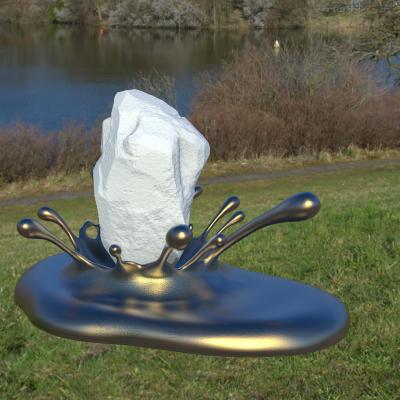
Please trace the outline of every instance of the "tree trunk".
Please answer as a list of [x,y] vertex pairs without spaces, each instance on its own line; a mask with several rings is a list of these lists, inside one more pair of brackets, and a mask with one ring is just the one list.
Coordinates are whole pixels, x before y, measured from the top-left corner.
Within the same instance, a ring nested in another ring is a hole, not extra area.
[[102,22],[103,20],[102,16],[100,3],[99,0],[97,0],[95,3],[96,10],[99,22]]
[[216,4],[216,0],[213,0],[213,24],[215,29],[217,25],[217,21]]

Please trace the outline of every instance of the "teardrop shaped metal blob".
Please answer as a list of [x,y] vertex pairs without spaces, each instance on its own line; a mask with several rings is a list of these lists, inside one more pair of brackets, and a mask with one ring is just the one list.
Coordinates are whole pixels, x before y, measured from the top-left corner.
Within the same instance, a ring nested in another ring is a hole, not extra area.
[[173,247],[165,246],[162,251],[160,257],[155,262],[145,265],[142,271],[142,274],[147,277],[156,278],[163,278],[170,275],[174,272],[173,268],[167,262],[169,257],[173,251]]
[[118,260],[116,261],[121,261],[121,256],[122,252],[121,248],[117,245],[114,244],[110,246],[109,251],[110,254]]
[[108,268],[103,266],[95,264],[86,258],[75,251],[69,248],[46,228],[36,220],[28,218],[19,221],[17,225],[17,230],[23,237],[31,239],[40,239],[48,241],[55,245],[68,254],[78,262],[86,266],[93,267]]
[[109,247],[109,252],[112,256],[116,258],[117,262],[117,265],[121,268],[126,271],[133,272],[142,269],[142,265],[132,261],[124,261],[122,258],[122,251],[121,247],[115,244],[114,244]]
[[179,225],[172,228],[167,232],[166,239],[166,245],[163,250],[159,258],[153,263],[147,264],[143,270],[143,274],[146,276],[156,278],[161,278],[172,274],[174,270],[168,263],[168,259],[174,249],[180,251],[185,249],[193,238],[193,233],[191,228],[187,225]]
[[234,225],[243,221],[245,217],[245,213],[242,211],[238,211],[234,213],[229,219],[222,227],[218,232],[219,235],[221,233],[228,229]]
[[48,207],[43,207],[39,209],[37,213],[39,217],[43,220],[54,223],[61,227],[61,229],[65,232],[75,249],[79,248],[78,247],[77,238],[65,221],[60,215],[57,211]]
[[212,238],[203,246],[188,260],[182,265],[181,265],[176,269],[183,270],[187,269],[192,266],[198,261],[205,255],[209,252],[222,246],[223,246],[225,239],[224,235],[219,233],[220,234],[217,234]]
[[200,196],[203,192],[203,188],[202,187],[198,185],[198,186],[195,187],[195,192],[193,198],[194,199],[195,199]]
[[170,229],[167,233],[166,238],[166,242],[168,246],[174,249],[179,250],[184,250],[193,238],[193,233],[191,228],[187,225],[179,225]]
[[317,196],[309,192],[301,192],[287,199],[275,207],[249,222],[230,235],[226,237],[223,245],[215,250],[211,257],[206,258],[208,263],[209,263],[219,256],[225,251],[236,243],[249,235],[262,228],[279,223],[303,221],[314,217],[320,209],[320,202]]
[[41,239],[49,241],[59,246],[61,243],[64,248],[65,245],[45,227],[37,221],[33,219],[27,218],[19,221],[17,225],[17,229],[19,233],[23,236],[27,238],[34,239]]
[[212,229],[218,222],[219,220],[229,213],[235,210],[240,204],[240,199],[236,196],[231,196],[226,199],[221,208],[215,216],[211,221],[204,231],[201,236],[203,240],[205,240],[207,236]]
[[[172,228],[166,234],[166,245],[158,259],[151,263],[144,265],[131,261],[123,261],[121,247],[115,245],[110,246],[109,252],[117,261],[117,265],[126,272],[130,273],[139,271],[144,275],[157,278],[171,275],[174,271],[187,269],[200,261],[208,265],[225,251],[236,243],[252,233],[264,227],[283,222],[290,222],[306,220],[314,216],[320,209],[319,199],[314,194],[305,192],[293,196],[246,224],[230,235],[226,237],[221,233],[246,218],[242,211],[235,212],[229,219],[208,242],[207,235],[219,220],[239,206],[240,202],[238,197],[232,196],[226,200],[217,214],[200,236],[193,239],[193,225],[179,225]],[[38,212],[39,217],[44,220],[56,223],[65,231],[73,244],[82,244],[81,251],[72,250],[37,221],[30,219],[22,219],[17,226],[18,230],[21,235],[28,238],[47,240],[56,245],[80,263],[86,266],[108,269],[112,268],[116,265],[111,259],[105,264],[92,261],[84,256],[91,254],[92,247],[84,247],[84,243],[92,245],[89,239],[100,243],[100,227],[87,221],[80,230],[79,239],[75,236],[58,213],[47,207],[43,207]],[[167,261],[173,250],[184,251],[180,258],[175,264],[175,268]],[[98,234],[96,239],[89,238],[86,231],[90,226],[95,226]]]
[[163,249],[161,254],[155,262],[145,265],[142,272],[144,276],[155,278],[161,278],[165,277],[174,273],[174,270],[168,262],[168,259],[174,249],[180,251],[185,249],[192,239],[193,237],[192,229],[187,225],[178,225],[173,227],[167,232],[166,239],[166,245]]

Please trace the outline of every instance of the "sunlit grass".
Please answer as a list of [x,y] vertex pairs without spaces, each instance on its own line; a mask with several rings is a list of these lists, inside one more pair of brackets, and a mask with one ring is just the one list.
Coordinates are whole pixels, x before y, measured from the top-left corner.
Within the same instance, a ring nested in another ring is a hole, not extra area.
[[[249,269],[300,281],[317,286],[341,298],[349,308],[351,319],[349,334],[338,345],[317,353],[301,356],[270,358],[223,358],[200,356],[122,346],[102,346],[66,340],[49,335],[32,326],[13,301],[13,291],[20,274],[43,257],[58,251],[45,242],[25,240],[17,235],[15,224],[20,217],[34,215],[38,205],[5,208],[0,211],[0,241],[1,245],[0,272],[0,399],[9,399],[278,399],[395,399],[399,396],[400,308],[400,167],[393,166],[367,171],[344,171],[323,175],[287,178],[277,180],[206,186],[205,192],[194,204],[192,219],[197,233],[228,194],[238,194],[242,201],[242,207],[250,219],[297,191],[309,190],[319,195],[322,205],[321,213],[312,221],[277,226],[261,231],[245,240],[225,255],[225,261]],[[86,199],[55,201],[48,204],[58,210],[76,230],[86,219],[97,220],[94,200]]]

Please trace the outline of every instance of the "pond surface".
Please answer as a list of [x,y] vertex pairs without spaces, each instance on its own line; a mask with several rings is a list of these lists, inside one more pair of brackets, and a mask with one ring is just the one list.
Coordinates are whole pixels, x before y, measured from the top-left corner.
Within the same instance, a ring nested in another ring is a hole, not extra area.
[[[239,32],[231,31],[209,32],[187,31],[183,32],[88,28],[55,25],[43,27],[0,25],[0,123],[7,124],[19,121],[38,125],[45,130],[58,129],[71,120],[92,124],[100,118],[106,117],[110,112],[114,94],[118,91],[133,88],[136,76],[155,70],[168,73],[175,78],[177,107],[182,114],[187,114],[196,91],[195,80],[205,72],[216,72],[223,62],[228,60],[233,51],[251,43],[271,46],[278,36],[282,43],[290,41],[306,47],[317,41],[351,43],[354,39],[352,35],[325,32],[309,33],[302,31],[273,33],[263,32]],[[387,72],[383,64],[382,71]]]

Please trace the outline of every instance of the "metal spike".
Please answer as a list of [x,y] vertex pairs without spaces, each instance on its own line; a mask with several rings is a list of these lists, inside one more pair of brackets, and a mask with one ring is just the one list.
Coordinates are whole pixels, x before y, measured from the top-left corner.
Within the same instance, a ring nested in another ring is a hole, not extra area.
[[225,251],[239,241],[258,230],[265,227],[280,223],[301,221],[309,219],[316,215],[320,208],[320,202],[317,196],[312,193],[306,192],[299,193],[289,198],[270,210],[259,216],[243,226],[229,236],[225,238],[224,244],[220,247],[215,249],[213,253],[209,255],[205,261],[208,264],[218,257]]
[[224,235],[220,234],[217,234],[211,239],[195,253],[193,257],[192,257],[188,260],[182,265],[177,268],[180,270],[184,270],[188,268],[194,264],[199,260],[208,252],[211,250],[221,247],[224,243]]
[[234,225],[243,221],[245,217],[245,213],[243,211],[239,211],[235,213],[231,216],[231,217],[225,224],[218,232],[218,234],[222,233],[223,232]]
[[144,275],[153,277],[158,278],[163,277],[169,275],[175,271],[168,265],[167,261],[174,249],[180,251],[185,249],[192,239],[193,235],[192,231],[188,225],[179,225],[172,228],[167,232],[166,239],[167,244],[164,248],[158,260],[153,263],[146,265],[143,271]]
[[77,238],[65,221],[60,215],[60,214],[53,209],[52,209],[48,207],[43,207],[38,210],[37,215],[43,220],[54,223],[61,227],[61,229],[65,232],[75,249],[79,248],[78,247]]
[[69,248],[60,240],[37,221],[33,219],[27,218],[28,219],[23,219],[18,222],[17,227],[18,232],[24,237],[31,239],[40,239],[48,241],[55,245],[68,254],[78,262],[83,264],[89,267],[97,267],[107,269],[108,267],[96,264],[92,262],[85,257],[76,252],[76,251]]
[[218,213],[215,216],[211,221],[204,231],[201,236],[203,240],[205,240],[208,234],[218,221],[230,212],[234,210],[238,207],[240,203],[240,199],[236,196],[230,196],[230,197],[226,199]]

